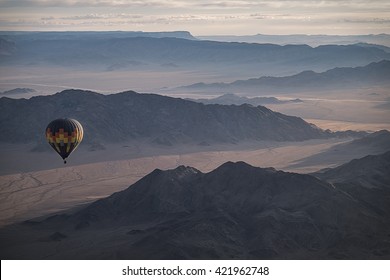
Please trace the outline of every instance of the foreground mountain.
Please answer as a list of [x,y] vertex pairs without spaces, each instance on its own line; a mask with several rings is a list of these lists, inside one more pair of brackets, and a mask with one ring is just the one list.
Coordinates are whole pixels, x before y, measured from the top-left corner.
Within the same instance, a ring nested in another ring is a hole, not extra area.
[[353,160],[348,163],[335,168],[315,173],[316,176],[327,181],[334,183],[348,183],[356,185],[365,186],[369,188],[382,188],[390,190],[390,176],[389,172],[390,168],[390,152],[378,155],[369,155],[362,158]]
[[[278,171],[272,168],[256,168],[242,162],[234,163],[228,162],[211,172],[205,174],[193,168],[181,166],[173,170],[164,171],[156,170],[125,190],[95,202],[85,208],[74,213],[54,216],[42,221],[31,221],[1,229],[0,254],[2,259],[148,259],[388,259],[390,255],[390,213],[385,209],[374,207],[376,201],[380,204],[389,197],[382,197],[383,191],[370,193],[369,202],[363,201],[360,193],[349,192],[312,176]],[[380,156],[360,160],[355,168],[372,170],[366,175],[371,178],[377,168],[385,164],[385,169],[389,167],[390,153]],[[389,172],[377,172],[370,182],[371,189],[389,190],[379,182],[389,182]],[[338,177],[352,189],[355,184],[342,169],[335,170]],[[367,177],[361,172],[360,181]]]
[[390,216],[390,151],[380,155],[370,155],[360,159],[357,159],[336,168],[315,173],[314,175],[333,184],[339,189],[344,191],[354,198],[363,205],[365,205],[375,212],[380,216],[385,217],[389,222]]
[[247,80],[238,80],[231,83],[214,83],[212,84],[198,83],[180,88],[182,89],[206,91],[238,91],[255,92],[260,93],[278,91],[292,92],[306,90],[331,89],[352,88],[356,88],[364,86],[368,86],[389,85],[390,69],[390,60],[384,60],[379,62],[371,63],[363,67],[351,67],[335,68],[325,72],[317,73],[313,71],[305,71],[295,75],[282,77],[270,77],[266,76]]
[[255,107],[248,105],[236,106],[206,105],[181,99],[151,94],[139,94],[132,91],[109,95],[104,95],[89,91],[75,90],[67,90],[50,96],[41,96],[28,99],[20,99],[0,98],[0,125],[3,132],[0,136],[0,142],[17,143],[44,143],[43,131],[51,120],[62,117],[75,118],[81,122],[85,131],[85,142],[90,143],[110,143],[134,140],[143,140],[162,145],[172,145],[178,143],[204,144],[219,143],[233,143],[244,140],[258,140],[297,141],[309,139],[331,137],[332,133],[320,129],[307,123],[303,119],[278,113],[261,106]]

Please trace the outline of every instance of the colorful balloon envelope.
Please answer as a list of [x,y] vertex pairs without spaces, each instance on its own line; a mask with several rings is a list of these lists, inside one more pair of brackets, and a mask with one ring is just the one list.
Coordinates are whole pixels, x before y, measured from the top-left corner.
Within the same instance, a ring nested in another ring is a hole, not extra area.
[[49,123],[46,129],[46,138],[51,147],[61,156],[66,164],[66,159],[76,148],[82,140],[83,136],[83,129],[81,125],[77,120],[73,119],[56,119]]

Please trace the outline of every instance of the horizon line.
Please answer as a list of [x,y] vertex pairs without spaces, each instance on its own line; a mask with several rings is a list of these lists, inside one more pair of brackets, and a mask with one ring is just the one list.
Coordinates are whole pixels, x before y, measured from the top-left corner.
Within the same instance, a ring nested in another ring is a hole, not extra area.
[[53,33],[51,32],[60,33],[173,33],[184,32],[188,33],[192,36],[197,37],[236,37],[259,36],[331,36],[344,37],[349,36],[347,37],[358,36],[390,36],[390,33],[373,33],[351,34],[322,34],[320,33],[316,34],[296,33],[274,34],[259,33],[253,34],[245,34],[241,35],[233,34],[224,34],[202,35],[194,35],[191,31],[185,30],[150,31],[134,30],[0,30],[0,33]]

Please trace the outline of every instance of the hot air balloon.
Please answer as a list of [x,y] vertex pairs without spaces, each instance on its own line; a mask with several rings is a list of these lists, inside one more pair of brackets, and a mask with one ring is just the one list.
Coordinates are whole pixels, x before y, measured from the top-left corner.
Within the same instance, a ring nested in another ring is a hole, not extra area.
[[64,165],[66,163],[66,159],[76,148],[82,140],[83,136],[83,129],[81,125],[77,120],[64,118],[66,119],[56,119],[49,123],[46,129],[46,138],[51,147],[61,156],[64,161]]

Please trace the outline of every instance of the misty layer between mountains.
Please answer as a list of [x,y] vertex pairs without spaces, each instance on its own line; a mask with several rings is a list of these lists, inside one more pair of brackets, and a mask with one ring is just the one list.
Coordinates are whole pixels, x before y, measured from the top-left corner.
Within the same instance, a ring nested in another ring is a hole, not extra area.
[[[281,45],[265,43],[260,44],[198,40],[188,33],[184,32],[151,33],[123,32],[0,32],[0,66],[7,69],[4,73],[3,86],[10,84],[30,84],[74,87],[110,91],[118,91],[129,88],[144,92],[150,90],[154,91],[197,83],[233,82],[238,79],[244,80],[249,78],[290,76],[305,71],[323,72],[338,67],[361,67],[372,63],[390,59],[389,47],[376,44],[364,37],[353,39],[349,45],[324,44],[314,47],[304,44]],[[388,41],[388,36],[383,36],[382,41]],[[304,72],[306,76],[311,72]]]

